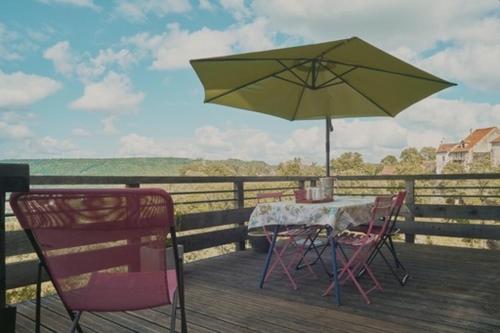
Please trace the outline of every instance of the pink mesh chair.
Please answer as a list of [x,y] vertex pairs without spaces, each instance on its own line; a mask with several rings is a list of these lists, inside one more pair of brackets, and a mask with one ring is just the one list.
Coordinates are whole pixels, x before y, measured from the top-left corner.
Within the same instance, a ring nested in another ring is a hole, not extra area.
[[[65,189],[33,190],[29,192],[12,194],[10,204],[21,225],[32,243],[41,263],[39,267],[39,281],[42,266],[45,269],[72,320],[70,332],[82,331],[78,323],[83,311],[106,312],[144,309],[168,304],[172,304],[171,331],[175,332],[175,321],[177,310],[181,312],[182,333],[187,331],[184,301],[182,262],[179,258],[175,232],[173,203],[170,195],[162,189]],[[175,269],[167,269],[165,249],[169,232],[175,259]],[[40,332],[40,281],[37,287],[36,331]]]
[[[268,281],[275,270],[280,267],[283,272],[286,276],[291,285],[294,290],[298,289],[296,279],[292,276],[291,269],[295,269],[306,251],[306,246],[311,240],[311,236],[315,234],[314,230],[307,228],[292,228],[286,227],[286,229],[278,233],[278,236],[284,240],[280,245],[270,249],[273,251],[274,259],[270,264],[270,266],[263,278],[261,282],[261,288],[263,283]],[[256,195],[257,202],[259,203],[266,199],[273,199],[279,201],[281,201],[283,194],[282,192],[269,192],[267,193],[260,193]],[[269,243],[272,247],[272,241],[273,233],[264,227],[264,233]],[[306,262],[304,266],[308,269],[309,273],[316,276],[309,263]]]
[[[372,210],[367,233],[356,233],[348,232],[338,235],[335,239],[338,245],[336,254],[339,259],[341,268],[338,277],[339,284],[344,284],[346,281],[351,280],[360,293],[367,304],[371,304],[367,294],[377,289],[384,290],[368,265],[368,260],[373,250],[376,246],[385,232],[393,209],[395,200],[390,196],[381,196],[376,198]],[[370,289],[366,290],[360,285],[358,272],[363,269],[366,272],[373,283],[373,285]],[[382,220],[382,225],[378,233],[372,232],[377,220]],[[325,291],[324,295],[328,295],[335,286],[333,281]],[[343,250],[350,247],[352,253],[349,255]]]

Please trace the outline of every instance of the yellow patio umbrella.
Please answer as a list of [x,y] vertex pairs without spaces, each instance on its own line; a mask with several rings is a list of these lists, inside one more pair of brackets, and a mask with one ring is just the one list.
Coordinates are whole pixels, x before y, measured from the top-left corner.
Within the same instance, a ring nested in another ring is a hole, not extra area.
[[190,62],[204,87],[206,103],[213,103],[268,114],[290,120],[326,119],[326,168],[328,177],[330,173],[330,143],[331,119],[354,117],[388,116],[393,117],[409,106],[426,97],[455,84],[444,80],[417,68],[377,48],[357,37],[317,44],[226,56],[192,60]]

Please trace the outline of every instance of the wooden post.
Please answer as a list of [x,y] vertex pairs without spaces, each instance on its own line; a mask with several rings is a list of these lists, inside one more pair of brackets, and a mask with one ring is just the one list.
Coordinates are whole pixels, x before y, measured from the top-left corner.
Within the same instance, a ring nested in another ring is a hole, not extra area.
[[[137,244],[134,249],[135,253],[134,251],[136,257],[134,262],[133,263],[128,265],[128,268],[129,272],[137,272],[141,271],[141,248],[140,244],[141,240],[140,237],[131,237],[133,238],[128,238],[127,241],[130,244]],[[132,183],[128,184],[124,184],[126,188],[140,188],[140,184],[138,183]]]
[[[405,179],[405,189],[407,193],[405,203],[409,210],[409,214],[405,218],[405,225],[408,223],[415,223],[415,201],[414,197],[415,185],[415,179]],[[405,233],[405,243],[415,243],[415,234],[409,234]]]
[[[243,181],[236,181],[233,183],[234,193],[234,208],[239,209],[244,208],[244,185]],[[245,240],[243,240],[236,243],[236,250],[238,251],[245,250],[246,248],[246,244]],[[244,226],[244,222],[241,222],[237,224],[240,226]]]
[[305,187],[305,180],[300,180],[299,179],[298,184],[299,189],[304,189]]
[[315,187],[317,184],[317,180],[315,179],[311,179],[310,181],[310,185],[311,187]]
[[6,291],[7,293],[6,280],[6,253],[5,214],[6,192],[25,192],[29,190],[29,164],[0,164],[0,320],[2,328],[2,332],[15,332],[16,310],[15,306],[7,307]]

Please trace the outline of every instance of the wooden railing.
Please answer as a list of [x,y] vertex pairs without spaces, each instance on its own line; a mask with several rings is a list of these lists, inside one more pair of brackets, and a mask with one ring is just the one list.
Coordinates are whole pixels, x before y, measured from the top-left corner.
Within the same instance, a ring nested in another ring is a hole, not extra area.
[[[293,190],[315,183],[318,178],[313,176],[289,177],[142,177],[30,176],[31,187],[76,186],[91,186],[164,187],[172,194],[176,203],[178,229],[180,233],[179,242],[184,244],[186,252],[201,250],[221,245],[235,243],[237,250],[244,250],[247,236],[245,224],[249,217],[255,204],[256,192],[275,191],[284,191],[286,196],[293,196]],[[338,177],[335,190],[336,195],[374,195],[392,193],[405,188],[408,194],[406,203],[410,212],[399,225],[407,242],[414,242],[416,234],[500,240],[500,224],[460,223],[461,220],[500,220],[500,174],[467,174],[461,175],[372,176],[348,176]],[[6,264],[6,289],[29,285],[35,283],[37,263],[35,259]],[[8,257],[31,254],[33,250],[22,230],[6,231],[5,237],[6,241],[5,255]]]

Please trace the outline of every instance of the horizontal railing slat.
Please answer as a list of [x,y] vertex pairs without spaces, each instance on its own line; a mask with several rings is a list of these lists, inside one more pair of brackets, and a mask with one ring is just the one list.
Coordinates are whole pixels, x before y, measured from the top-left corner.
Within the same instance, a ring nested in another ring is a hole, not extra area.
[[131,177],[127,176],[111,176],[107,177],[101,176],[38,176],[34,175],[30,177],[30,185],[108,185],[139,184],[181,184],[204,183],[223,183],[246,182],[276,182],[295,181],[314,180],[318,178],[317,176],[215,176],[198,176],[194,177],[188,176],[135,176]]
[[[13,263],[6,266],[6,288],[11,289],[31,285],[36,283],[38,267],[38,260],[32,260],[26,261]],[[48,281],[48,276],[43,269],[42,281]]]
[[176,225],[178,231],[184,231],[230,224],[242,223],[248,221],[249,217],[253,210],[253,206],[248,208],[236,209],[231,209],[219,211],[214,211],[181,215],[177,217]]
[[212,247],[246,240],[247,236],[247,230],[246,226],[242,226],[235,228],[222,230],[205,233],[201,233],[182,237],[178,237],[178,243],[184,245],[184,252],[190,252],[200,250]]
[[416,222],[408,223],[402,222],[397,224],[403,233],[429,235],[438,236],[455,237],[470,238],[485,239],[500,240],[500,225],[469,224],[425,222]]
[[456,219],[469,219],[492,220],[500,220],[500,206],[485,206],[463,205],[441,205],[419,204],[414,206],[415,217],[445,218]]

